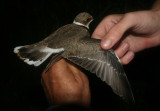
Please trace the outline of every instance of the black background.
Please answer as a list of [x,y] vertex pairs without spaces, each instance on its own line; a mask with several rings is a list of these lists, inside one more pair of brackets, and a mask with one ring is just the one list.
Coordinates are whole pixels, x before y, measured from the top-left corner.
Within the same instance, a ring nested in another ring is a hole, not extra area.
[[[36,1],[30,0],[11,0],[9,1],[5,0],[1,0],[0,5],[2,13],[1,14],[1,63],[0,86],[0,108],[6,111],[10,110],[17,111],[43,111],[49,106],[47,102],[40,82],[41,74],[43,67],[36,68],[32,66],[29,66],[19,59],[13,52],[15,46],[30,44],[41,40],[47,36],[55,30],[61,26],[72,22],[75,16],[80,12],[86,11],[93,15],[94,20],[90,26],[90,32],[92,33],[102,18],[110,14],[122,13],[121,14],[132,11],[143,10],[150,9],[153,3],[152,0],[148,1],[142,0],[40,0]],[[160,80],[159,82],[160,74],[159,68],[160,58],[160,47],[156,47],[137,53],[135,59],[128,65],[124,66],[127,75],[132,87],[135,98],[136,103],[134,107],[128,105],[123,102],[118,96],[114,94],[108,86],[99,79],[92,75],[87,72],[90,82],[92,97],[92,101],[91,106],[92,110],[117,111],[153,111],[158,108],[159,102],[159,96],[160,92],[158,90],[160,87]]]

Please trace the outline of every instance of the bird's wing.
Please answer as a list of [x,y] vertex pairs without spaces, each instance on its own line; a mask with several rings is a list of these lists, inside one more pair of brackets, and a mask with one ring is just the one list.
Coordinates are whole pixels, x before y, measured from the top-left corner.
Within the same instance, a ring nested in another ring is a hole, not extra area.
[[40,65],[52,55],[53,55],[53,58],[57,58],[57,55],[61,54],[64,50],[63,48],[55,49],[50,48],[45,45],[47,44],[43,44],[43,42],[39,43],[37,43],[29,45],[21,46],[17,46],[19,47],[14,48],[14,53],[16,53],[19,57],[20,59],[25,60],[23,61],[30,65],[38,66]]
[[49,62],[44,70],[44,72],[47,72],[52,65],[56,62],[60,60],[62,58],[61,55],[63,52],[59,52],[61,53],[54,54],[51,59],[50,62]]
[[96,74],[100,79],[104,81],[112,88],[114,92],[128,102],[134,102],[134,99],[127,77],[119,60],[113,51],[114,50],[108,50],[108,51],[101,49],[100,44],[100,40],[95,40],[88,38],[84,38],[79,42],[79,46],[77,50],[79,51],[79,53],[72,55],[74,54],[69,55],[66,58],[72,62],[82,67],[91,72]]

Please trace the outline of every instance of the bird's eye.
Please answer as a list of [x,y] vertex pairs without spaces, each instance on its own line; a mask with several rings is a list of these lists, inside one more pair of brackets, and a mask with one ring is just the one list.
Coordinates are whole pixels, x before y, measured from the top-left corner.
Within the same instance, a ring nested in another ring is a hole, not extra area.
[[86,22],[90,21],[90,19],[89,17],[86,21],[88,21]]

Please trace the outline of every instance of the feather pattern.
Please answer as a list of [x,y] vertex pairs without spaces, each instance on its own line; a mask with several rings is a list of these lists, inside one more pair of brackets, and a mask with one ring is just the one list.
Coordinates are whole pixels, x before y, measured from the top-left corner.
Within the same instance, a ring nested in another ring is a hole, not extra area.
[[48,47],[41,44],[42,43],[38,43],[36,44],[23,46],[19,46],[14,49],[14,53],[15,53],[21,58],[19,59],[25,60],[23,61],[30,65],[38,66],[40,65],[53,54],[59,53],[64,51],[64,49],[62,48],[56,49],[52,49]]
[[78,14],[74,20],[75,22],[72,24],[68,24],[58,29],[50,35],[43,40],[37,43],[29,45],[16,47],[14,50],[14,54],[15,53],[25,62],[30,65],[38,66],[43,63],[46,59],[52,56],[52,57],[45,70],[46,71],[57,61],[61,59],[62,57],[69,60],[74,63],[97,75],[101,80],[105,82],[112,88],[115,93],[123,98],[127,102],[132,102],[133,104],[134,100],[133,95],[127,77],[119,60],[112,50],[108,50],[108,51],[102,49],[100,45],[101,40],[91,39],[90,36],[88,29],[88,27],[90,23],[93,19],[93,17],[89,14],[85,12],[81,12],[83,13]]
[[[93,48],[90,48],[89,50],[85,48],[81,49],[81,48],[78,50],[82,51],[81,53],[77,54],[71,54],[67,56],[65,54],[64,58],[66,58],[72,62],[82,67],[91,72],[96,74],[101,80],[105,82],[112,88],[114,92],[125,100],[134,103],[134,99],[127,77],[119,60],[115,54],[114,54],[113,50],[109,50],[107,51],[100,48],[98,50],[94,50],[94,46],[95,47],[100,47],[98,44],[99,42],[100,44],[99,40],[89,40],[88,38],[88,42],[85,38],[81,40],[81,43],[85,39],[85,41],[87,41],[87,46],[89,47],[88,45],[92,45],[92,46]],[[93,44],[97,44],[98,45],[95,45],[93,46]],[[84,44],[80,44],[82,45]],[[82,47],[84,46],[80,46]],[[86,44],[85,45],[86,47]]]

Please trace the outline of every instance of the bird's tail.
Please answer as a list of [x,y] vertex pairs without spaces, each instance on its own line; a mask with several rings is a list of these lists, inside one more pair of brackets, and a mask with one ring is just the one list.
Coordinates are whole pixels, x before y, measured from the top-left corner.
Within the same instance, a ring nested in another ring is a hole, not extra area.
[[23,61],[30,65],[39,66],[41,64],[48,58],[53,54],[56,54],[64,51],[64,49],[63,48],[55,49],[50,48],[41,44],[42,45],[36,44],[31,44],[33,45],[19,46],[14,48],[14,53],[16,53],[19,57],[20,59],[25,60]]

